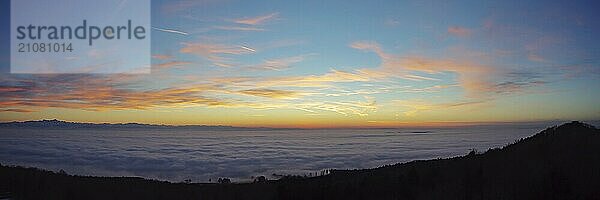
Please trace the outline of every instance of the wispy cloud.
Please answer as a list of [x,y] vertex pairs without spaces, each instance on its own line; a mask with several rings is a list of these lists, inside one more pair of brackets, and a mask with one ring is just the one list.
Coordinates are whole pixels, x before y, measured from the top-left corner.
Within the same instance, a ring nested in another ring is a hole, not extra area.
[[402,78],[415,81],[440,81],[440,79],[433,78],[422,76],[410,74],[406,74],[408,75],[404,75]]
[[164,60],[171,59],[174,57],[171,55],[155,54],[153,55],[152,56],[153,59]]
[[279,13],[275,12],[276,13],[270,13],[270,14],[252,17],[247,18],[243,18],[232,20],[234,22],[239,24],[252,25],[261,25],[266,23],[267,22],[277,19]]
[[230,55],[238,55],[254,53],[255,52],[245,48],[240,47],[242,46],[210,43],[183,43],[184,47],[180,49],[180,53],[191,54],[195,55],[200,56],[210,61],[214,64],[218,66],[222,66],[226,67],[231,65],[231,60],[225,56]]
[[216,44],[204,43],[183,43],[184,47],[179,51],[182,53],[187,53],[194,54],[202,56],[206,56],[208,57],[212,55],[219,54],[236,54],[234,55],[245,54],[251,52],[250,50],[233,45]]
[[299,56],[285,57],[265,60],[265,61],[259,64],[250,66],[250,69],[263,70],[270,70],[281,71],[289,68],[293,65],[295,64],[303,61],[307,55],[297,55]]
[[462,37],[466,37],[471,35],[472,31],[469,29],[463,27],[457,26],[452,26],[448,28],[448,33],[455,36]]
[[335,102],[331,101],[319,102],[314,102],[298,104],[294,105],[296,109],[305,111],[312,114],[319,113],[319,111],[326,111],[333,112],[344,115],[350,115],[367,116],[371,112],[377,110],[377,106],[374,99],[367,98],[366,101],[339,101]]
[[265,31],[265,29],[264,28],[252,27],[233,26],[232,26],[215,26],[214,28],[222,30],[240,31]]
[[298,92],[285,90],[265,89],[250,89],[246,90],[238,91],[242,94],[252,95],[255,96],[271,98],[282,99],[292,99],[297,97],[301,95]]
[[[332,112],[344,115],[366,115],[377,108],[374,99],[368,99],[368,101],[318,101],[307,98],[314,94],[302,90],[276,89],[263,86],[280,87],[285,84],[286,78],[279,79],[284,84],[275,86],[276,81],[268,80],[245,78],[223,78],[216,81],[209,81],[202,84],[198,83],[152,89],[144,89],[135,87],[139,80],[131,79],[137,76],[111,75],[53,75],[51,76],[37,76],[15,77],[4,79],[0,86],[0,112],[33,112],[48,108],[63,108],[93,111],[120,110],[143,110],[161,108],[212,107],[220,107],[262,109],[283,109],[302,110],[312,114],[318,114],[322,112]],[[288,85],[301,84],[306,81],[342,81],[342,77],[347,76],[340,72],[333,72],[329,75],[308,77],[305,81],[302,77],[288,79]],[[230,97],[226,97],[217,94],[226,94]]]
[[560,44],[565,42],[563,40],[556,37],[547,36],[543,36],[535,39],[529,42],[524,46],[525,50],[527,53],[527,59],[530,61],[544,63],[549,63],[550,61],[551,60],[545,58],[542,54],[544,52],[548,50],[548,49],[557,48],[561,48],[557,46]]
[[265,31],[266,29],[262,27],[268,22],[275,20],[278,16],[280,14],[276,13],[270,13],[270,14],[259,16],[254,17],[238,18],[240,19],[226,20],[226,21],[234,23],[230,25],[225,25],[215,26],[212,28],[220,30],[237,31]]
[[331,87],[335,83],[361,82],[365,82],[369,81],[371,77],[366,74],[359,71],[350,72],[331,69],[328,73],[317,75],[295,76],[289,76],[266,78],[262,78],[254,79],[251,84],[262,87],[282,86],[293,87]]
[[534,53],[529,53],[527,56],[528,60],[536,62],[548,62],[548,61],[539,55]]
[[395,27],[401,24],[401,22],[397,19],[391,18],[389,19],[388,19],[383,23],[387,26],[391,27]]
[[355,42],[350,45],[353,48],[367,51],[371,51],[377,54],[383,62],[378,69],[370,71],[386,74],[389,76],[395,76],[411,80],[434,80],[436,79],[425,77],[420,77],[409,73],[411,72],[438,73],[445,72],[452,72],[458,74],[458,80],[461,86],[467,91],[469,95],[478,95],[482,92],[489,91],[493,84],[487,79],[495,72],[493,68],[483,65],[464,60],[458,61],[452,60],[436,59],[414,56],[401,56],[386,53],[378,43],[366,41]]
[[437,92],[443,89],[454,87],[458,87],[460,85],[452,84],[450,85],[437,85],[421,88],[411,88],[403,90],[403,92],[411,92],[424,93]]
[[192,64],[191,62],[181,61],[169,61],[171,62],[167,62],[153,65],[155,68],[162,69],[170,68],[175,67],[179,67],[187,65]]
[[454,55],[455,59],[435,58],[430,58],[418,56],[406,56],[396,55],[385,52],[381,46],[375,42],[363,41],[351,43],[350,46],[357,49],[373,52],[379,56],[383,63],[378,68],[361,70],[369,73],[371,77],[385,78],[396,77],[416,81],[440,81],[440,79],[412,74],[414,72],[429,74],[447,73],[448,72],[457,74],[457,79],[458,85],[465,90],[467,97],[474,98],[488,98],[493,95],[514,93],[522,91],[529,88],[545,84],[546,82],[540,78],[525,80],[511,69],[502,69],[502,67],[478,63],[482,60],[480,55],[474,55],[476,59],[469,59],[471,55],[462,56],[460,55]]
[[155,30],[169,33],[173,33],[182,35],[186,35],[186,37],[189,33],[183,31],[172,29],[160,28],[152,26],[152,29]]
[[[331,69],[324,73],[301,75],[269,76],[241,76],[205,77],[200,80],[188,79],[180,84],[172,86],[164,85],[160,88],[148,88],[142,89],[134,86],[144,81],[135,81],[131,83],[122,83],[127,77],[97,76],[41,76],[29,78],[20,78],[8,82],[0,83],[0,95],[2,106],[6,112],[13,112],[17,109],[30,110],[52,107],[69,108],[87,110],[110,110],[197,107],[241,107],[253,109],[292,109],[304,111],[311,115],[317,115],[323,112],[332,112],[344,115],[367,115],[378,108],[378,103],[368,95],[395,92],[409,92],[430,93],[453,87],[462,87],[469,94],[476,94],[512,92],[544,83],[540,80],[527,82],[517,79],[510,79],[495,81],[487,78],[498,73],[486,66],[474,64],[464,60],[460,61],[396,55],[386,52],[378,43],[366,41],[349,44],[353,48],[375,53],[382,61],[380,66],[368,68],[344,70]],[[248,46],[198,42],[196,43],[184,43],[179,53],[198,55],[218,65],[232,65],[231,56],[256,53],[255,49]],[[284,70],[304,60],[307,55],[267,59],[263,62],[252,66],[258,69]],[[482,101],[487,98],[471,98],[473,99],[440,105],[420,104],[411,104],[417,112],[430,109],[437,109],[462,106],[460,103]],[[153,66],[157,68],[164,69],[192,64],[190,62],[171,60],[173,56],[155,55],[155,59],[167,61]],[[440,82],[426,87],[401,87],[396,79],[404,79],[416,82]],[[457,75],[457,84],[441,82],[438,75],[449,72]],[[367,101],[349,101],[357,97],[366,97]],[[350,88],[343,85],[355,85]]]
[[528,81],[524,81],[520,82],[508,81],[496,84],[495,87],[495,91],[498,93],[512,93],[521,92],[525,89],[530,87],[542,85],[547,83],[545,81],[535,80],[532,80]]
[[247,50],[251,52],[256,52],[256,50],[247,46],[243,45],[240,45],[240,48]]
[[405,116],[412,117],[422,112],[435,110],[438,111],[443,110],[460,107],[479,105],[487,102],[487,100],[464,101],[462,102],[438,103],[431,103],[424,100],[395,100],[391,102],[397,106],[406,108],[403,113]]
[[47,108],[51,107],[68,108],[97,111],[102,110],[145,109],[164,106],[171,107],[182,107],[198,105],[221,106],[226,106],[235,105],[235,101],[208,97],[202,95],[204,91],[212,89],[212,86],[202,85],[198,85],[193,87],[181,88],[167,88],[150,90],[128,89],[114,82],[118,77],[94,75],[55,75],[51,76],[35,76],[27,78],[18,78],[2,85],[0,91],[0,105],[5,108],[15,109],[30,108]]

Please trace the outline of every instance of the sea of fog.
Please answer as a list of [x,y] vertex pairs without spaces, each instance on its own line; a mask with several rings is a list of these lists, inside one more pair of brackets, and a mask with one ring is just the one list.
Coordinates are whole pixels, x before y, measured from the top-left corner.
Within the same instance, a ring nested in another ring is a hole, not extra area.
[[264,175],[273,179],[273,174],[283,174],[308,175],[324,169],[349,169],[378,167],[382,165],[421,159],[443,158],[466,154],[471,148],[483,151],[493,147],[501,147],[518,139],[530,136],[553,124],[546,123],[526,124],[482,125],[476,126],[439,128],[360,129],[281,130],[241,131],[214,131],[187,129],[17,129],[0,128],[0,163],[4,165],[15,165],[36,167],[56,171],[61,169],[70,174],[102,176],[134,176],[178,182],[189,178],[194,182],[206,182],[221,177],[228,177],[235,181],[248,181],[253,176]]

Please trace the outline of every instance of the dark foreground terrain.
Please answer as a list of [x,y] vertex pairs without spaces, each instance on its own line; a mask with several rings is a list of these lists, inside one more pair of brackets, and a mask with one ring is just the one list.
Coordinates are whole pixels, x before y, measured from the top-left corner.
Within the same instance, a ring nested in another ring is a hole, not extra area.
[[523,139],[500,149],[491,149],[483,153],[472,152],[467,155],[453,158],[411,162],[386,166],[374,169],[354,170],[334,170],[328,175],[310,178],[296,177],[286,177],[276,181],[262,181],[257,183],[235,184],[192,184],[163,182],[136,178],[112,178],[75,176],[29,168],[0,166],[0,198],[25,199],[567,199],[600,199],[600,130],[577,121],[556,127],[549,128],[531,137]]

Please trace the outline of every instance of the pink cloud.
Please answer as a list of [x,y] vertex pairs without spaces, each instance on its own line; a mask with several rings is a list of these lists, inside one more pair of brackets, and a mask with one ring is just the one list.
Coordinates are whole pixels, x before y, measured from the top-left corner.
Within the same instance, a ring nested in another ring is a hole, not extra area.
[[378,43],[361,41],[353,43],[349,46],[353,48],[367,51],[371,51],[375,53],[381,58],[382,62],[381,67],[374,69],[365,69],[371,76],[376,75],[381,79],[383,74],[388,77],[392,76],[412,80],[417,80],[421,81],[426,80],[433,81],[437,80],[427,77],[416,76],[410,72],[436,73],[445,72],[452,72],[458,75],[457,80],[462,88],[464,88],[469,96],[477,96],[484,92],[489,92],[494,84],[488,78],[494,72],[493,68],[464,60],[436,59],[417,56],[402,56],[390,54],[385,52]]
[[466,37],[471,35],[471,30],[463,27],[455,26],[453,26],[448,28],[448,33],[453,35],[455,36],[462,37]]
[[277,18],[277,16],[280,14],[276,13],[272,13],[270,14],[259,16],[248,18],[236,19],[232,21],[239,24],[252,25],[260,25]]
[[192,64],[191,62],[179,61],[169,61],[171,62],[167,62],[153,65],[155,67],[159,69],[163,69],[175,67],[179,67],[187,65]]
[[152,58],[161,60],[165,60],[173,58],[173,56],[172,55],[154,54],[156,55],[152,55]]
[[530,53],[527,58],[528,58],[528,60],[535,62],[547,62],[547,60],[540,56],[536,54],[532,53]]

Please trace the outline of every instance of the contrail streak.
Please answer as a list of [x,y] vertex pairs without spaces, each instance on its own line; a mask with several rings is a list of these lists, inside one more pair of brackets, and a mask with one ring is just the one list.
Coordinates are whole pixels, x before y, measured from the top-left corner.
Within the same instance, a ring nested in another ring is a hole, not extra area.
[[256,50],[246,46],[241,45],[240,48],[241,48],[248,51],[252,52],[256,52]]
[[166,29],[155,27],[151,27],[152,29],[164,32],[173,33],[184,35],[188,35],[188,33],[181,31],[170,29]]

